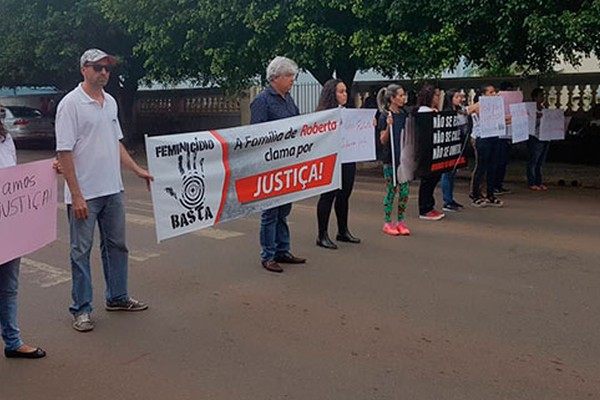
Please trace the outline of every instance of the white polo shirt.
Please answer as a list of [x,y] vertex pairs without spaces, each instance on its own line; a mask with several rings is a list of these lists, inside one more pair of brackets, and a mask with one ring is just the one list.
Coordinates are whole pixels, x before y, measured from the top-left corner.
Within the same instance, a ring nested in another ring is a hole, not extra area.
[[3,142],[0,136],[0,168],[15,166],[17,161],[15,145],[9,133]]
[[[56,133],[57,151],[71,151],[78,183],[83,196],[87,200],[117,193],[123,190],[123,186],[120,168],[120,139],[124,138],[118,119],[118,108],[115,99],[104,91],[104,106],[85,93],[80,83],[79,86],[66,95],[58,105],[56,119]],[[65,203],[71,204],[71,194],[67,184],[65,184]]]

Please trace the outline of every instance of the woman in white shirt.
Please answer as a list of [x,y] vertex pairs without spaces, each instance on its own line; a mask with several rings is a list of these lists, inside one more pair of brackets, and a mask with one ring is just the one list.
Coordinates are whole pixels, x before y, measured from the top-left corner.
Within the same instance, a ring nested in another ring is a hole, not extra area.
[[[46,354],[44,350],[38,347],[33,347],[25,344],[20,337],[20,331],[17,324],[17,300],[20,257],[0,265],[0,323],[3,340],[5,344],[4,354],[8,358],[28,358],[32,359],[44,357]],[[0,120],[0,168],[10,167],[16,165],[16,151],[14,143],[10,135]]]

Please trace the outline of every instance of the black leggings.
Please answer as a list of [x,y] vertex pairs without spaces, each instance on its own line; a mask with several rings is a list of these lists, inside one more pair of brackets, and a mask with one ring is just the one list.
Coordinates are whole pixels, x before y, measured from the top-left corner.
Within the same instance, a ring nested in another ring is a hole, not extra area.
[[348,231],[348,220],[349,200],[353,187],[355,177],[356,163],[346,163],[342,165],[342,185],[341,189],[336,190],[321,194],[317,206],[317,215],[319,234],[326,233],[328,229],[329,219],[332,207],[335,199],[335,212],[337,219],[338,229],[338,233],[343,234]]

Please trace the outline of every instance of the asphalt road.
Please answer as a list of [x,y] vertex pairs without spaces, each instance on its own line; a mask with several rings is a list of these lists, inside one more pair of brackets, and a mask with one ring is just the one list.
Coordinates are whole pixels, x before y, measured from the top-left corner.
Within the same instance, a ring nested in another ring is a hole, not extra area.
[[[314,399],[443,399],[472,400],[519,399],[600,399],[600,190],[554,187],[546,193],[532,193],[516,186],[514,194],[504,196],[505,209],[467,209],[438,222],[417,220],[417,184],[412,184],[407,223],[413,234],[409,237],[390,237],[381,233],[383,186],[381,178],[359,175],[351,200],[350,227],[364,242],[358,245],[341,244],[336,252],[315,247],[315,198],[295,204],[290,220],[294,253],[310,259],[305,266],[289,266],[282,275],[265,272],[259,265],[259,218],[254,216],[156,244],[150,197],[142,182],[125,171],[131,295],[151,304],[149,311],[133,314],[105,312],[102,306],[104,284],[97,250],[93,253],[96,330],[83,334],[71,329],[68,236],[64,206],[59,207],[59,240],[22,260],[20,323],[26,342],[43,346],[49,353],[45,359],[32,361],[0,359],[0,400],[47,399],[209,399],[213,400]],[[52,153],[41,151],[19,151],[20,162],[47,157]],[[467,204],[466,181],[457,182],[457,199]]]

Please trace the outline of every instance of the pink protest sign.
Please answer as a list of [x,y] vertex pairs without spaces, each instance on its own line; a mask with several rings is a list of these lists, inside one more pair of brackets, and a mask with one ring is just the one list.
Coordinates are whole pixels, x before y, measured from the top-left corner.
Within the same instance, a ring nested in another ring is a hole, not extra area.
[[498,93],[504,100],[505,112],[506,114],[510,114],[510,105],[513,104],[522,103],[523,101],[523,92],[521,91],[501,91]]
[[56,172],[52,167],[53,159],[39,161],[0,169],[0,236],[1,240],[0,253],[0,264],[1,264],[34,251],[55,240],[57,228],[57,181]]

